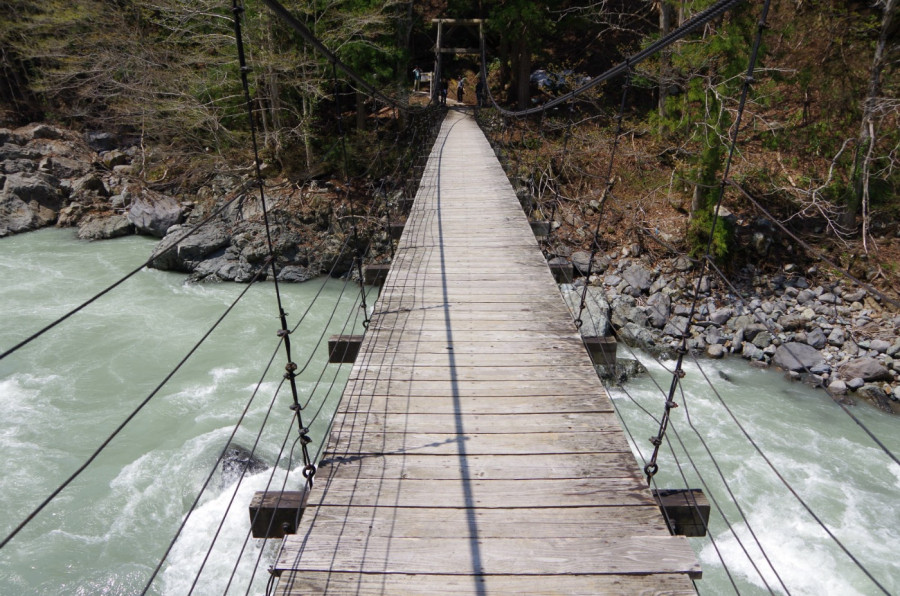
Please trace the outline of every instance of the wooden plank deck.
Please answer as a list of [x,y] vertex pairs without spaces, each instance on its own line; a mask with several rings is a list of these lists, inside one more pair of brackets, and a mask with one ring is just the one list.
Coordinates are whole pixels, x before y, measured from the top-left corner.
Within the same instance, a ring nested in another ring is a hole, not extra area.
[[671,537],[635,462],[611,406],[511,186],[485,138],[470,116],[451,110],[433,150],[391,268],[343,396],[310,502],[297,535],[286,537],[273,571],[280,576],[275,594],[694,594],[690,577],[699,577],[700,567],[685,537]]

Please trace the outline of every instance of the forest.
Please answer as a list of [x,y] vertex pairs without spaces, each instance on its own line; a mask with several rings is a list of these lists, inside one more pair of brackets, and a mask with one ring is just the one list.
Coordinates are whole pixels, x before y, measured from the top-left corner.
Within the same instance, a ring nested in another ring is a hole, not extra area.
[[[418,2],[359,0],[285,0],[281,4],[348,68],[367,83],[365,87],[319,53],[260,0],[245,0],[241,5],[253,112],[267,179],[296,186],[349,175],[366,188],[390,175],[385,164],[405,158],[396,146],[390,159],[379,153],[391,127],[400,128],[427,112],[428,94],[411,92],[413,67],[434,70],[437,19],[484,19],[485,72],[492,99],[510,110],[535,107],[590,80],[676,28],[713,3],[709,0],[626,1],[622,0],[431,0]],[[900,134],[897,66],[900,59],[897,1],[783,0],[771,4],[745,108],[725,204],[729,214],[712,239],[715,255],[723,263],[796,260],[793,241],[772,242],[748,226],[744,238],[734,228],[764,209],[790,230],[825,251],[840,266],[890,291],[897,291]],[[104,130],[139,148],[133,183],[183,199],[192,198],[220,172],[246,171],[252,155],[236,50],[232,3],[218,0],[3,0],[0,27],[0,125],[12,127],[44,121],[85,133]],[[695,33],[633,67],[627,79],[618,161],[606,245],[611,247],[635,230],[653,230],[657,238],[694,253],[705,244],[763,1],[745,2]],[[478,118],[494,143],[502,146],[513,185],[526,187],[560,222],[559,241],[587,247],[598,200],[604,198],[605,174],[625,82],[621,77],[600,84],[560,108],[529,118],[507,118],[492,108],[481,109]],[[441,73],[455,81],[466,76],[466,104],[473,105],[482,58],[476,54],[444,54]],[[443,45],[478,46],[477,35],[456,30]],[[367,92],[370,86],[404,109],[398,110]]]

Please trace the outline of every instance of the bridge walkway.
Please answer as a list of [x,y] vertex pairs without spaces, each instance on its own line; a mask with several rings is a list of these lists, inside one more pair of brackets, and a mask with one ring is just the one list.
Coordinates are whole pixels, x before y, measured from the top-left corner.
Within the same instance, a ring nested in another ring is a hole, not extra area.
[[394,260],[346,388],[307,509],[297,534],[287,537],[273,571],[280,576],[275,594],[512,594],[609,594],[695,594],[690,577],[699,577],[699,565],[685,538],[670,536],[655,501],[647,489],[611,406],[510,184],[478,126],[466,112],[450,110],[432,152]]

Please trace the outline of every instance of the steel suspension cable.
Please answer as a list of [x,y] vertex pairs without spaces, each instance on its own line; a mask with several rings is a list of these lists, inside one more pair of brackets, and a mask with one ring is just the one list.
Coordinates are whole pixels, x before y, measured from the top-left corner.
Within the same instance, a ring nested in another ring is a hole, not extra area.
[[100,454],[113,440],[156,395],[193,355],[254,285],[262,270],[260,269],[248,285],[227,308],[201,338],[151,392],[114,430],[94,451],[84,463],[80,466],[48,496],[0,542],[0,550],[8,543],[52,501],[82,473]]
[[[746,0],[720,0],[714,4],[686,21],[682,25],[640,51],[632,55],[624,62],[611,68],[570,92],[548,102],[538,107],[515,111],[505,109],[498,105],[486,84],[485,89],[494,108],[502,114],[510,116],[526,116],[545,111],[578,96],[603,82],[625,73],[628,69],[652,56],[690,34],[702,26],[721,16]],[[482,76],[486,77],[486,55],[482,36]]]
[[[763,31],[767,26],[766,22],[771,0],[764,0],[749,58],[731,138],[711,223],[705,254],[710,256],[719,213],[724,196],[726,186],[735,152],[743,114],[751,85],[755,81],[754,74]],[[650,440],[654,447],[650,460],[644,470],[649,479],[659,470],[656,461],[661,443],[667,427],[671,409],[677,407],[674,397],[678,381],[685,375],[682,366],[684,356],[687,352],[687,344],[690,326],[696,310],[707,259],[702,261],[700,269],[696,276],[697,280],[685,326],[681,335],[681,343],[672,380],[664,406],[664,411],[657,435]]]
[[244,195],[237,193],[207,217],[188,230],[185,234],[174,241],[159,253],[153,255],[137,267],[109,286],[31,335],[0,354],[0,361],[22,348],[101,298],[150,265],[153,261],[175,249],[186,239],[192,236],[204,226],[223,213],[226,209]]
[[307,446],[309,442],[308,429],[303,424],[296,382],[297,365],[293,362],[291,351],[290,331],[287,322],[287,314],[284,310],[281,298],[274,255],[274,249],[269,222],[264,190],[264,185],[261,168],[253,110],[248,78],[249,68],[246,63],[241,28],[241,19],[244,9],[239,0],[232,0],[234,31],[240,69],[240,75],[247,112],[254,158],[254,163],[266,233],[267,246],[270,257],[274,286],[281,327],[277,334],[282,338],[287,361],[285,377],[289,382],[293,404],[296,413],[298,433],[301,437],[301,446],[305,464],[304,476],[311,488],[316,469],[310,461]]
[[622,125],[631,77],[630,70],[625,76],[619,110],[616,116],[616,128],[613,139],[613,143],[610,153],[610,157],[606,173],[606,183],[599,204],[597,220],[591,246],[591,251],[585,276],[585,282],[580,301],[578,313],[575,319],[575,324],[579,329],[582,325],[582,314],[586,306],[586,300],[589,283],[593,267],[593,263],[600,246],[599,239],[600,227],[602,222],[606,203],[614,183],[612,176],[615,157],[622,132]]

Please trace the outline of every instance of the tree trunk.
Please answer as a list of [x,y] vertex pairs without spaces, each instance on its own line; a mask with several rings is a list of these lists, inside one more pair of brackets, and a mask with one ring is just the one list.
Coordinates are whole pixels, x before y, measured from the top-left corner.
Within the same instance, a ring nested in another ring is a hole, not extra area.
[[885,0],[881,32],[874,53],[867,95],[863,105],[863,112],[854,161],[854,191],[849,195],[847,205],[841,223],[847,229],[855,228],[856,216],[862,208],[864,218],[862,234],[865,246],[867,233],[867,219],[870,169],[873,153],[873,147],[877,142],[877,124],[875,120],[875,104],[882,88],[881,76],[885,63],[886,50],[897,11],[897,0]]
[[[660,54],[659,88],[658,103],[658,113],[661,120],[665,119],[666,115],[666,100],[668,95],[670,58],[668,50],[664,49]],[[672,7],[664,0],[660,0],[659,5],[659,23],[661,36],[665,36],[670,32],[673,13]],[[661,121],[660,128],[661,133],[664,125]]]
[[526,36],[523,34],[518,40],[514,42],[514,52],[513,50],[514,62],[513,73],[515,78],[514,83],[515,95],[518,109],[522,110],[529,108],[530,92],[530,83],[531,57],[527,42]]

